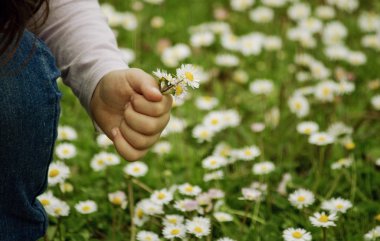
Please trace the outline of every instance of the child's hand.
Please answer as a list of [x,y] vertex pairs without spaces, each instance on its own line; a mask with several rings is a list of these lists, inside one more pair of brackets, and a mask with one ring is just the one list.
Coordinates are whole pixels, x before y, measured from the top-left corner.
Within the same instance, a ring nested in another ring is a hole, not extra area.
[[96,122],[109,138],[112,139],[117,150],[126,160],[131,161],[137,160],[144,156],[150,147],[158,140],[161,133],[169,121],[172,102],[172,97],[168,95],[162,95],[159,90],[156,80],[150,75],[139,69],[130,68],[132,69],[111,72],[103,77],[96,88],[93,95],[90,106],[93,117]]

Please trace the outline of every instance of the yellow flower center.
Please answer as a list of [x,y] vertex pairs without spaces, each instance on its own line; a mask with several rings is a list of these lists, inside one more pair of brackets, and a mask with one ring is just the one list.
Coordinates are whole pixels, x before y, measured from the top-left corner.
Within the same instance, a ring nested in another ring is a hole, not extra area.
[[248,156],[252,155],[252,154],[251,150],[245,150],[244,153],[247,157]]
[[54,211],[54,213],[58,215],[61,214],[62,210],[61,208],[55,208]]
[[104,163],[105,163],[103,159],[100,159],[97,161],[98,165],[104,165]]
[[193,81],[194,79],[194,77],[192,73],[190,72],[185,72],[185,76],[188,80]]
[[113,204],[117,205],[121,205],[122,203],[122,198],[120,197],[114,197],[114,199],[112,201]]
[[54,169],[49,172],[49,177],[53,178],[54,177],[58,176],[60,172],[59,171],[58,169]]
[[174,218],[170,219],[168,219],[168,222],[172,224],[177,224],[177,220]]
[[212,125],[216,125],[220,122],[216,119],[212,119],[211,122]]
[[323,88],[323,95],[325,96],[329,95],[331,91],[330,90],[329,88]]
[[70,153],[68,149],[64,149],[63,152],[63,154],[68,155]]
[[175,94],[176,96],[180,96],[183,92],[183,88],[179,85],[178,84],[175,88]]
[[136,215],[139,216],[137,217],[141,219],[143,217],[144,213],[142,209],[140,208],[136,211]]
[[82,207],[82,211],[87,212],[91,210],[91,207],[87,205]]
[[136,166],[136,167],[133,168],[133,172],[137,173],[138,172],[140,171],[140,168]]
[[299,196],[297,199],[298,202],[304,202],[305,201],[305,197],[303,196]]
[[197,233],[202,233],[203,231],[204,230],[200,227],[198,226],[194,228],[194,231]]
[[50,201],[47,199],[42,199],[44,200],[40,200],[40,203],[44,206],[50,205]]
[[324,136],[320,136],[319,138],[318,136],[318,141],[321,142],[325,142],[326,141],[326,137]]
[[321,215],[318,220],[321,222],[325,223],[329,221],[329,220],[328,216],[324,215]]
[[170,235],[177,235],[181,232],[180,231],[179,229],[172,229],[170,233],[172,234]]
[[158,199],[162,200],[163,199],[167,196],[163,193],[159,193],[157,197],[158,197]]
[[292,236],[297,239],[303,238],[302,237],[302,233],[298,231],[296,231],[292,233]]
[[190,185],[186,187],[185,190],[187,192],[192,192],[194,188]]
[[203,138],[207,138],[209,135],[210,134],[206,131],[202,131],[200,134],[200,137]]
[[217,164],[217,161],[214,159],[210,161],[210,164],[213,166]]
[[336,207],[338,209],[343,209],[344,206],[341,204],[337,204]]
[[351,150],[355,148],[355,143],[351,142],[349,142],[345,144],[345,148],[349,150]]
[[311,134],[311,128],[305,128],[304,133],[307,134]]
[[302,108],[302,104],[300,102],[296,102],[295,104],[295,108],[296,110],[300,110]]

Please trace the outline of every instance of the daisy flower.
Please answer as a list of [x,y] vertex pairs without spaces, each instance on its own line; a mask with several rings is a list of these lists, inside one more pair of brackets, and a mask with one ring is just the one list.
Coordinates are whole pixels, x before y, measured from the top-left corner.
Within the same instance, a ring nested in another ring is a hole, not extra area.
[[323,201],[321,205],[321,208],[330,212],[339,213],[337,212],[346,213],[346,211],[352,207],[352,203],[348,200],[347,200],[340,198],[331,198],[333,199]]
[[164,213],[163,208],[164,207],[160,204],[155,203],[148,199],[144,199],[139,202],[139,207],[141,207],[141,208],[145,214],[149,215],[153,215],[162,214]]
[[67,216],[69,215],[70,208],[68,204],[65,202],[58,199],[54,199],[51,203],[51,204],[46,207],[46,209],[45,209],[48,214],[54,217],[58,217]]
[[241,199],[246,200],[253,201],[257,201],[261,200],[262,196],[263,196],[263,192],[257,189],[253,188],[243,188],[242,191],[243,198]]
[[107,135],[103,134],[101,134],[97,136],[96,141],[99,147],[103,148],[107,148],[107,147],[112,145],[113,144],[112,140],[107,137]]
[[59,126],[57,131],[58,135],[57,136],[57,140],[66,140],[70,141],[78,139],[77,138],[77,134],[76,130],[72,127],[68,126]]
[[175,208],[183,212],[189,212],[197,210],[199,207],[198,201],[190,199],[185,199],[183,200],[179,200],[175,202],[174,207]]
[[182,239],[185,237],[186,233],[186,226],[182,224],[178,224],[176,225],[166,225],[163,230],[162,232],[164,237],[171,240],[178,238],[178,239]]
[[81,201],[75,205],[75,208],[79,213],[84,214],[89,214],[93,213],[97,211],[97,205],[94,201],[90,200],[85,200],[87,201]]
[[55,149],[55,152],[58,158],[63,159],[69,159],[74,157],[75,155],[76,157],[76,148],[73,144],[67,143],[62,143],[58,145],[57,145]]
[[198,109],[203,110],[210,110],[214,108],[214,107],[218,105],[219,101],[217,98],[209,96],[200,96],[202,97],[198,97],[195,101],[195,105],[196,105]]
[[117,206],[119,206],[123,209],[125,209],[127,205],[127,197],[125,193],[121,191],[115,191],[117,192],[109,193],[108,196],[108,200],[113,204]]
[[210,156],[206,158],[202,161],[202,167],[206,169],[212,170],[220,168],[226,165],[228,161],[224,157],[218,156]]
[[165,141],[159,141],[161,142],[157,142],[152,148],[152,151],[157,154],[161,156],[162,155],[170,153],[171,149],[171,144],[169,142]]
[[376,240],[376,239],[380,237],[380,226],[377,226],[364,235],[364,239],[368,241]]
[[199,186],[194,186],[188,183],[187,183],[180,185],[178,188],[179,192],[182,194],[190,196],[196,196],[201,193],[202,190],[201,189]]
[[189,86],[193,88],[198,88],[199,86],[200,78],[198,70],[195,66],[188,64],[183,65],[182,64],[181,67],[176,70],[176,72],[178,79],[182,80]]
[[299,228],[289,228],[283,231],[283,237],[285,241],[311,241],[312,239],[312,237],[310,233],[303,229]]
[[137,162],[130,163],[125,166],[123,170],[125,174],[135,177],[139,177],[143,176],[147,173],[148,169],[148,166],[144,163],[139,161],[135,161]]
[[218,241],[237,241],[232,239],[230,239],[232,238],[224,237],[217,240]]
[[204,174],[203,179],[206,183],[207,182],[214,180],[220,180],[224,178],[224,172],[221,170],[220,170],[213,172]]
[[371,103],[374,109],[376,110],[380,110],[380,95],[376,95],[371,98]]
[[350,158],[342,158],[337,161],[331,164],[331,169],[336,170],[342,169],[343,168],[347,168],[351,166],[353,162],[354,161]]
[[309,219],[313,226],[327,228],[331,226],[336,226],[336,224],[334,222],[337,218],[336,214],[334,213],[328,215],[324,212],[320,213],[316,212],[318,213],[314,213],[313,216],[309,217]]
[[249,87],[250,91],[255,94],[262,95],[266,95],[270,94],[273,90],[274,86],[272,81],[265,79],[260,79],[252,82]]
[[315,196],[314,195],[311,191],[304,189],[298,189],[289,195],[288,199],[292,205],[299,209],[301,209],[305,207],[307,207],[313,204],[315,200]]
[[257,175],[263,175],[268,174],[274,170],[275,169],[275,165],[271,162],[267,161],[263,161],[265,162],[262,162],[254,164],[253,169],[253,173]]
[[218,222],[226,222],[233,221],[233,216],[227,213],[223,212],[215,212],[213,215]]
[[257,146],[253,145],[251,146],[245,147],[241,149],[235,151],[235,154],[238,159],[241,160],[247,161],[252,160],[257,157],[260,156],[261,152],[259,148]]
[[137,237],[136,237],[138,241],[158,241],[160,240],[158,235],[156,233],[148,231],[140,231],[137,233]]
[[320,146],[322,146],[334,143],[335,139],[334,136],[331,135],[327,133],[323,132],[318,132],[320,133],[315,133],[311,134],[308,140],[310,144],[314,144]]
[[37,198],[39,201],[43,206],[45,208],[50,205],[57,199],[53,194],[51,191],[46,191],[48,192],[44,193],[37,197]]
[[150,198],[151,201],[158,204],[162,205],[167,204],[173,200],[173,194],[166,189],[164,189],[160,190],[154,191]]
[[310,106],[308,101],[304,96],[300,95],[295,95],[289,99],[288,104],[291,112],[296,114],[299,117],[304,117],[308,115],[309,114]]
[[318,131],[319,129],[319,127],[317,123],[310,121],[305,121],[307,122],[302,122],[297,125],[297,132],[298,132],[302,134],[310,135]]
[[183,224],[184,220],[184,217],[180,215],[166,215],[163,220],[164,227],[165,226],[174,225],[178,225]]
[[187,232],[194,235],[198,238],[200,238],[209,234],[211,230],[210,229],[210,221],[208,218],[200,217],[195,217],[191,220],[187,220],[186,225]]
[[70,171],[69,167],[64,164],[63,162],[58,161],[50,164],[48,172],[48,181],[49,185],[56,185],[56,184],[64,182],[70,175]]

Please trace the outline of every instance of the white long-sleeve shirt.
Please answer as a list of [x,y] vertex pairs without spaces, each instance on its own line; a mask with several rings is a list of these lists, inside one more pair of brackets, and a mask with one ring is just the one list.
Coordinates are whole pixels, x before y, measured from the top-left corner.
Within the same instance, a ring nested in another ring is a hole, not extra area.
[[[46,23],[35,32],[40,38],[46,42],[56,59],[56,63],[62,73],[64,83],[70,86],[85,108],[90,114],[90,101],[95,88],[102,77],[113,70],[127,69],[127,65],[123,62],[121,53],[118,49],[115,37],[108,25],[105,17],[101,11],[99,4],[97,0],[50,0],[50,12]],[[39,14],[35,16],[38,18]]]

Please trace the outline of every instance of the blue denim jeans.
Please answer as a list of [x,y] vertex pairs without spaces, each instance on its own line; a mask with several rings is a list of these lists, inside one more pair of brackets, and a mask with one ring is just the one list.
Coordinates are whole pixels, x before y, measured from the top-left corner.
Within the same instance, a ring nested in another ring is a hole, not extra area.
[[48,167],[52,158],[54,143],[55,142],[60,109],[59,102],[61,96],[55,80],[61,75],[55,64],[55,60],[47,46],[30,32],[25,31],[13,57],[4,64],[5,55],[0,56],[0,241],[35,241],[44,235],[48,223],[47,216],[42,206],[36,198],[40,194],[46,189]]

